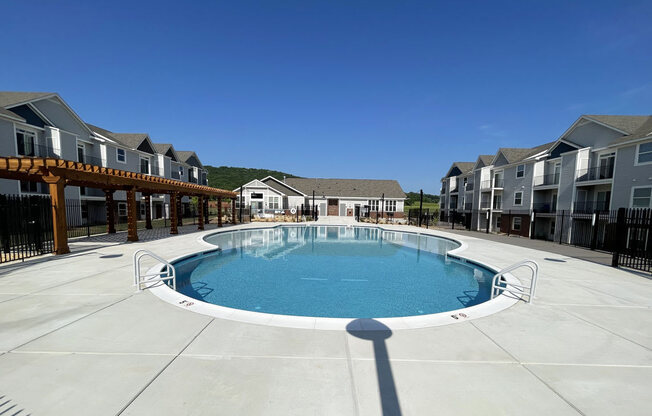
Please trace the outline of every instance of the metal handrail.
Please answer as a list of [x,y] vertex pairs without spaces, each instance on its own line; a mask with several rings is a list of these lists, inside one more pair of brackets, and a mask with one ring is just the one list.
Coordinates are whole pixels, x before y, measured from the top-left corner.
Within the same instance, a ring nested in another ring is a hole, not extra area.
[[[176,271],[174,266],[170,263],[148,250],[140,249],[133,253],[134,279],[134,286],[137,286],[137,291],[139,292],[143,290],[142,285],[144,283],[160,282],[172,280],[173,289],[176,290]],[[140,262],[144,256],[148,256],[164,264],[166,267],[159,272],[141,275]]]
[[[507,292],[518,295],[523,295],[528,296],[527,303],[531,303],[535,295],[536,285],[538,277],[538,272],[539,268],[538,263],[532,260],[523,260],[499,271],[492,279],[491,295],[491,299],[503,292]],[[521,267],[527,267],[532,273],[531,282],[530,286],[525,286],[508,282],[504,280],[504,274],[508,273]],[[501,282],[505,284],[505,286],[500,286]]]

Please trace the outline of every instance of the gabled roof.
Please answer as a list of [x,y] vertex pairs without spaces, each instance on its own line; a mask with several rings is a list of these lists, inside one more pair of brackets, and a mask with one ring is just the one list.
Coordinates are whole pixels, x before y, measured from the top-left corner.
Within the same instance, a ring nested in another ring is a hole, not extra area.
[[453,176],[459,176],[471,172],[475,166],[475,162],[453,162],[450,167],[445,176],[445,178]]
[[322,196],[341,197],[372,197],[379,198],[384,194],[386,198],[406,198],[406,195],[399,184],[396,180],[351,179],[298,178],[287,178],[285,183],[306,195],[311,196],[314,189],[316,195]]
[[114,140],[113,133],[107,130],[97,126],[87,123],[86,124],[87,126],[92,132],[97,134],[107,139]]
[[531,148],[500,148],[494,157],[491,164],[494,164],[498,158],[501,153],[504,156],[508,163],[509,164],[520,162],[543,153],[551,149],[556,142],[551,142]]
[[143,141],[148,140],[148,135],[145,133],[112,133],[113,138],[118,142],[129,148],[136,149],[140,146]]
[[652,116],[646,116],[647,118],[632,134],[618,138],[610,143],[610,146],[617,145],[640,139],[642,139],[652,135]]
[[58,94],[51,92],[18,92],[2,91],[0,94],[0,107],[11,107],[20,105],[36,100],[52,96],[56,96]]
[[264,183],[271,187],[288,196],[306,196],[305,194],[282,181],[281,181],[270,175],[260,181]]
[[178,156],[180,161],[187,164],[192,165],[191,160],[194,157],[199,165],[198,167],[203,168],[203,164],[201,162],[199,158],[194,151],[175,151]]
[[583,115],[582,117],[587,119],[596,121],[631,135],[637,133],[642,126],[647,122],[648,122],[651,116],[647,115]]
[[491,165],[495,155],[479,155],[474,164],[473,169],[474,170],[479,169],[479,168]]
[[174,161],[178,161],[180,159],[179,158],[172,144],[153,143],[154,148],[157,153],[165,155],[169,157]]
[[24,118],[17,114],[12,112],[12,111],[4,109],[5,108],[0,107],[0,115],[2,115],[9,118],[14,119],[18,121],[25,122],[25,118]]

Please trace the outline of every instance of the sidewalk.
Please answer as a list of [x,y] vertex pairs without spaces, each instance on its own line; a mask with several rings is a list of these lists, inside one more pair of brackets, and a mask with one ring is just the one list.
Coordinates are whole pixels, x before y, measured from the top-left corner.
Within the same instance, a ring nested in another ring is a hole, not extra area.
[[564,256],[588,261],[604,265],[611,266],[612,254],[607,252],[592,250],[570,245],[564,245],[557,243],[543,240],[531,239],[514,235],[510,236],[503,234],[495,234],[476,231],[469,231],[464,229],[454,230],[449,227],[432,227],[438,230],[455,234],[460,235],[507,244],[544,251]]

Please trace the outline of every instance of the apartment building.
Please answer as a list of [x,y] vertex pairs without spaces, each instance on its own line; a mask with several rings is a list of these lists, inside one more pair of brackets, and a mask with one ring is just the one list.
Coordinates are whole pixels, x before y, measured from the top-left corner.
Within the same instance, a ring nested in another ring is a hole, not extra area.
[[[84,122],[68,104],[57,93],[0,92],[0,156],[52,157],[105,167],[141,173],[207,185],[207,173],[194,151],[176,152],[171,144],[154,143],[147,133],[118,133]],[[105,193],[101,189],[67,186],[65,191],[68,204],[80,206],[78,212],[72,209],[69,215],[71,221],[103,221],[106,217]],[[48,194],[48,188],[42,183],[0,179],[0,194],[26,195],[35,194]],[[152,195],[150,199],[150,210],[152,218],[169,217],[169,195]],[[117,218],[126,218],[127,212],[125,191],[115,191],[114,196]],[[145,217],[146,209],[143,195],[138,194],[140,219]],[[186,210],[190,199],[185,196],[182,203]]]
[[[455,162],[442,180],[441,205],[442,219],[464,222],[470,229],[509,233],[547,239],[571,239],[570,228],[591,227],[592,214],[624,208],[652,208],[652,116],[602,115],[582,115],[555,141],[531,148],[500,148],[494,156],[480,155],[471,169],[467,163]],[[561,231],[559,224],[560,213],[573,215]],[[460,184],[466,184],[464,203],[460,204]]]

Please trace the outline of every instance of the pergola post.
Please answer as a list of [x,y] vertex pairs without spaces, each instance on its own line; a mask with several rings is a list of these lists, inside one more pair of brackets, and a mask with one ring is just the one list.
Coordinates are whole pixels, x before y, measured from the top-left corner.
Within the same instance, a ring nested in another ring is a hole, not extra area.
[[146,212],[145,211],[146,219],[146,229],[152,229],[151,212],[151,198],[150,194],[144,194],[145,198]]
[[170,194],[170,217],[171,223],[170,234],[178,234],[177,222],[178,212],[177,205],[178,195],[175,191]]
[[236,222],[236,202],[235,198],[232,198],[232,223],[235,224]]
[[114,190],[104,190],[105,194],[106,215],[107,221],[107,233],[109,234],[116,233],[115,224],[115,212],[113,194],[114,196]]
[[222,199],[223,198],[219,197],[217,199],[217,207],[218,223],[217,227],[222,227]]
[[71,252],[68,245],[67,230],[66,207],[65,202],[65,179],[60,177],[46,176],[44,178],[45,182],[49,184],[49,192],[51,197],[53,225],[53,232],[55,253],[59,255]]
[[204,230],[204,198],[202,195],[198,196],[198,211],[199,209],[198,216],[198,230]]
[[183,217],[182,207],[182,203],[181,201],[183,197],[183,195],[177,195],[176,205],[175,205],[177,212],[177,222],[178,226],[183,226],[183,221],[182,217]]
[[127,222],[128,220],[127,241],[133,242],[138,241],[137,226],[137,210],[136,205],[135,192],[134,188],[130,188],[127,192]]

